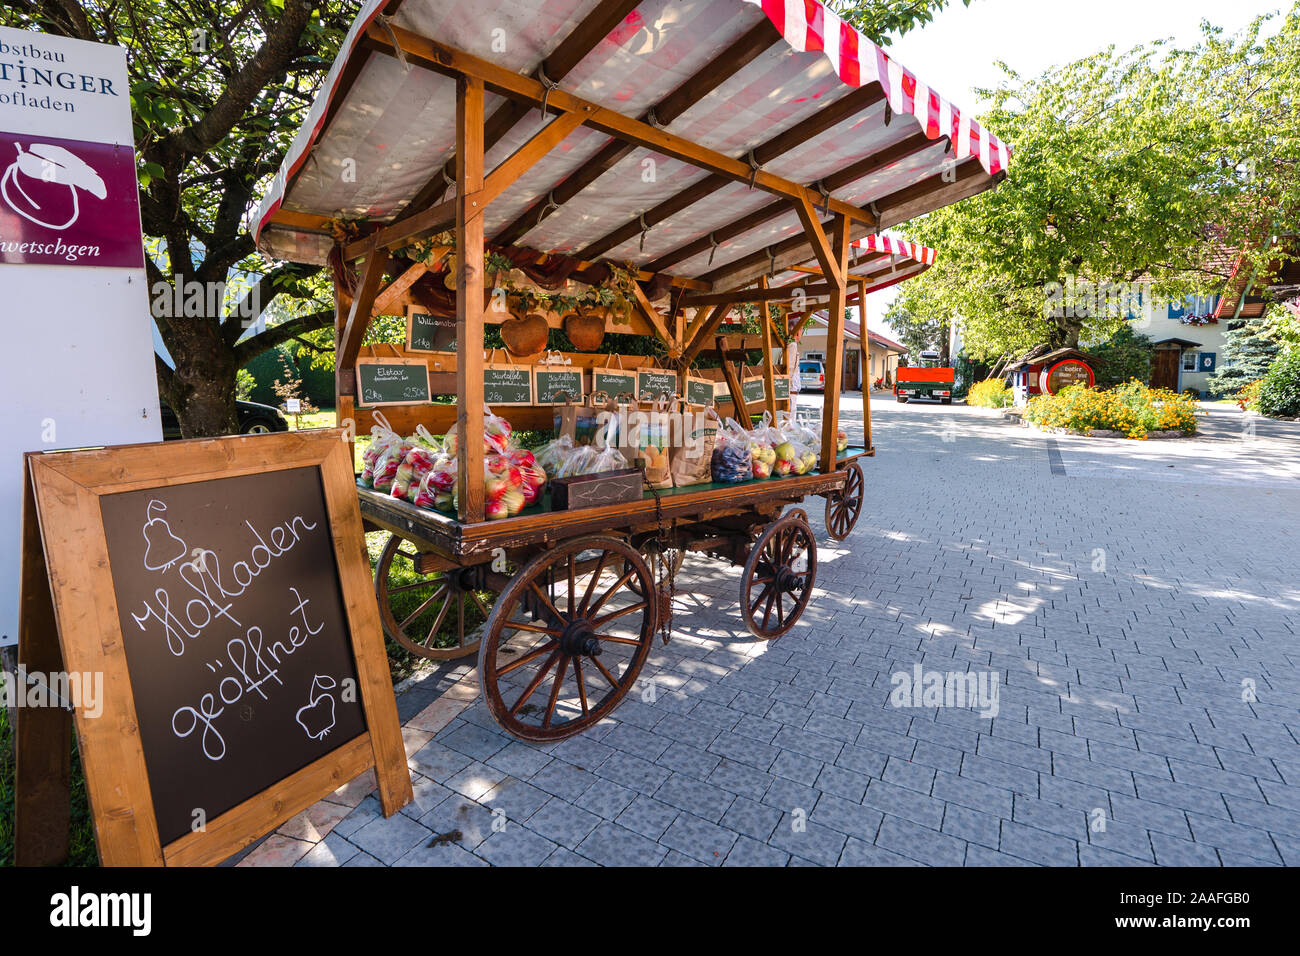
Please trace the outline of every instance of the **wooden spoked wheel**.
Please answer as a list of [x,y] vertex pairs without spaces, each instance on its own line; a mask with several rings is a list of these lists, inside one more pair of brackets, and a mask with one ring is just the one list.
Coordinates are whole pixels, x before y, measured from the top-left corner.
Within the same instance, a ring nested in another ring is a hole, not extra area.
[[479,671],[484,700],[501,727],[515,737],[532,742],[551,742],[576,734],[609,715],[634,684],[652,646],[656,621],[655,602],[643,596],[654,592],[654,578],[642,555],[624,541],[604,536],[591,536],[567,542],[530,560],[500,596],[489,618],[479,653]]
[[386,635],[413,654],[432,660],[456,659],[477,652],[485,620],[489,617],[492,593],[477,586],[477,569],[472,568],[423,573],[417,568],[418,552],[413,542],[391,534],[382,552],[375,572],[375,587],[382,625]]
[[764,530],[750,551],[743,570],[740,593],[742,619],[752,634],[764,640],[777,638],[789,631],[801,616],[811,597],[816,575],[817,551],[815,539],[802,511],[795,510],[784,515]]
[[855,526],[861,514],[865,495],[865,479],[860,466],[855,462],[848,466],[845,484],[842,489],[834,491],[827,495],[826,502],[825,523],[828,534],[833,540],[841,541],[847,538]]

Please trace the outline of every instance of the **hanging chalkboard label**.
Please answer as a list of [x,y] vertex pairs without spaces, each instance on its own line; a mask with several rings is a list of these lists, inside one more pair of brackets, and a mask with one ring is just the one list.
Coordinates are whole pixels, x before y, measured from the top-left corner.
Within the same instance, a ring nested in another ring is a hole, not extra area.
[[593,374],[593,393],[603,391],[612,399],[616,399],[621,395],[636,395],[637,377],[635,371],[628,371],[605,369],[594,369]]
[[431,399],[427,364],[423,360],[395,359],[357,359],[358,406],[418,404],[428,403]]
[[716,383],[710,379],[688,377],[686,381],[686,401],[693,405],[707,406],[713,404],[716,398],[715,391]]
[[580,401],[585,397],[583,375],[582,369],[563,366],[552,367],[538,366],[534,370],[535,403],[539,405],[554,405]]
[[774,398],[777,400],[788,400],[790,396],[790,377],[787,375],[779,375],[774,377],[773,381],[774,385]]
[[676,394],[678,386],[676,373],[669,371],[653,369],[642,369],[637,371],[637,384],[636,397],[639,402],[653,402]]
[[215,864],[370,767],[376,767],[386,814],[410,800],[411,789],[364,548],[346,432],[333,430],[194,441],[28,456],[63,658],[70,671],[104,674],[100,713],[77,710],[77,729],[101,856],[105,864]]
[[435,316],[412,306],[407,306],[407,325],[406,350],[413,352],[456,352],[456,317]]
[[714,402],[718,405],[726,404],[731,402],[731,395],[729,386],[725,379],[714,382]]
[[741,384],[743,401],[748,405],[763,402],[766,398],[766,390],[764,381],[761,376],[743,378]]
[[528,366],[498,365],[484,367],[484,401],[491,406],[515,406],[532,404],[533,390],[532,368]]

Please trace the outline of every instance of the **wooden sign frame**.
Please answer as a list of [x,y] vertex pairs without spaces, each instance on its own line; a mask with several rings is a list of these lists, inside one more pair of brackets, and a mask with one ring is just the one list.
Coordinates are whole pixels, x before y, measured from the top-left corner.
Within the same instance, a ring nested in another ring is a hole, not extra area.
[[[427,309],[413,305],[406,305],[406,327],[405,350],[411,353],[437,355],[455,355],[456,351],[454,347],[450,349],[428,349],[415,347],[413,335],[414,318],[416,314],[427,315],[436,319]],[[455,320],[452,318],[453,325]]]
[[[430,404],[432,398],[432,389],[428,378],[429,370],[427,361],[423,359],[385,358],[358,358],[355,363],[357,402],[359,407],[377,408],[386,406]],[[425,377],[425,398],[399,401],[387,401],[371,403],[363,401],[363,387],[361,369],[368,366],[384,366],[387,365],[415,366],[423,370]]]
[[485,402],[494,407],[514,407],[533,406],[536,393],[536,386],[534,373],[535,367],[531,365],[509,363],[511,362],[487,362],[483,367],[486,388],[486,376],[488,372],[506,370],[522,374],[527,380],[529,392],[528,400],[522,402],[510,401],[499,401],[489,402],[485,394]]
[[[716,402],[717,382],[711,379],[693,376],[687,376],[685,380],[685,395],[684,400],[690,405],[702,407],[712,407]],[[691,397],[693,384],[707,389],[709,393],[709,402],[705,403],[692,401]]]
[[[19,655],[24,666],[58,664],[59,671],[104,673],[103,714],[93,719],[77,710],[75,723],[101,863],[107,866],[216,865],[371,768],[375,770],[383,813],[389,817],[412,800],[413,793],[363,537],[351,451],[344,429],[325,429],[268,435],[166,442],[24,456],[27,469]],[[160,841],[120,621],[100,496],[301,468],[318,469],[367,729],[358,736],[167,845]],[[16,788],[16,852],[21,863],[59,863],[39,857],[58,849],[57,827],[68,819],[67,778],[55,782],[35,776],[60,757],[35,751],[34,743],[57,744],[62,726],[62,759],[67,763],[66,712],[56,708],[26,709],[20,716],[20,750]]]
[[[560,406],[570,404],[580,404],[586,399],[586,370],[579,366],[561,365],[543,365],[533,365],[533,404],[537,406]],[[540,376],[550,373],[578,374],[579,379],[579,395],[570,395],[563,399],[558,399],[555,395],[545,396],[540,385]]]

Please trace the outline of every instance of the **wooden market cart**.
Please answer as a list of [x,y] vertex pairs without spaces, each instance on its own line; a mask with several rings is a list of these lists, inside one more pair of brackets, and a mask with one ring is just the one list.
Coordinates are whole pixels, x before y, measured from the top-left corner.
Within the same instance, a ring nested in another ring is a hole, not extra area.
[[[816,576],[818,547],[802,503],[822,495],[830,537],[846,538],[865,506],[863,459],[873,454],[868,407],[863,445],[838,452],[839,389],[826,389],[818,467],[799,476],[648,491],[637,501],[557,511],[546,501],[503,520],[486,521],[483,469],[485,325],[573,330],[573,316],[655,342],[655,356],[620,356],[624,369],[653,365],[675,375],[682,396],[692,375],[725,380],[735,418],[791,408],[776,386],[788,368],[790,336],[814,310],[828,314],[827,382],[840,382],[846,305],[928,268],[934,252],[882,236],[880,230],[991,187],[1005,175],[1008,149],[822,6],[716,0],[667,5],[653,0],[368,0],[254,223],[259,246],[273,256],[330,266],[334,274],[338,421],[364,435],[379,410],[399,433],[459,431],[458,512],[453,518],[359,486],[367,527],[390,533],[375,575],[381,614],[390,637],[426,657],[477,655],[485,701],[504,729],[523,739],[546,742],[576,733],[609,714],[636,682],[657,632],[669,632],[674,576],[685,553],[705,554],[741,567],[740,616],[751,632],[766,640],[788,632],[809,605]],[[455,395],[455,401],[362,405],[357,368],[366,358],[422,363],[433,395]],[[362,344],[375,317],[414,313],[445,318],[455,351],[396,346]],[[554,408],[546,404],[495,409],[517,428],[551,428]],[[745,402],[743,354],[761,349],[762,399]],[[561,356],[588,379],[608,349]],[[505,314],[491,306],[503,287],[529,306]],[[585,308],[553,306],[541,293],[585,295]],[[725,323],[739,309],[758,322],[747,336]],[[705,356],[717,369],[693,368]]]

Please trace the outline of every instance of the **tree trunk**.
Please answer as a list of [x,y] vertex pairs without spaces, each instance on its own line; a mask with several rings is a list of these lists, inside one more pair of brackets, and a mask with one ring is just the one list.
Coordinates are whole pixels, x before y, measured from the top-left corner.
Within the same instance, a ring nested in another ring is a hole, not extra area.
[[235,388],[237,367],[232,352],[226,345],[215,320],[202,318],[172,320],[173,329],[163,337],[176,365],[171,375],[160,381],[160,393],[176,414],[184,438],[207,437],[238,433],[239,429],[236,407]]

